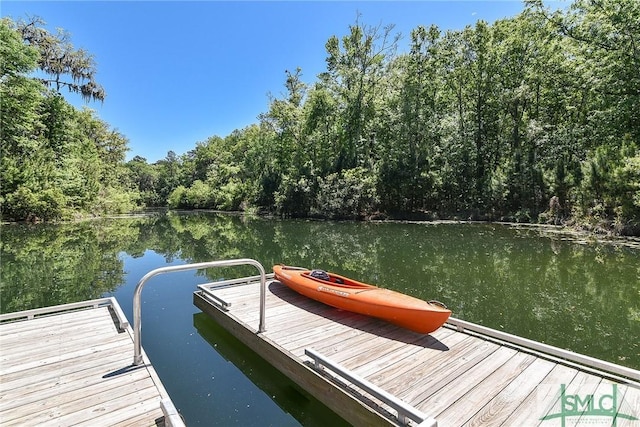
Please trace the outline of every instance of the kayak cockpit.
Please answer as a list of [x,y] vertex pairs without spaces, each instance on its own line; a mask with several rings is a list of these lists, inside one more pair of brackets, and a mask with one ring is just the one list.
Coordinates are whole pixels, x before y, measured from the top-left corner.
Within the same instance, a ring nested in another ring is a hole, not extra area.
[[343,287],[353,289],[373,289],[378,287],[366,284],[338,275],[325,272],[327,271],[315,269],[307,272],[302,273],[302,276],[309,279],[334,286]]

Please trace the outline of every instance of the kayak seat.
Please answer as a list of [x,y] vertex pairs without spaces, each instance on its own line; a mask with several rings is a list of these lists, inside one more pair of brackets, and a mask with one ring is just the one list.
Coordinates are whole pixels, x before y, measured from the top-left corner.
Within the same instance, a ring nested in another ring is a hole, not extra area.
[[310,276],[321,280],[330,281],[330,277],[326,271],[322,270],[312,270],[310,274],[309,273]]
[[344,282],[341,278],[335,277],[337,278],[332,278],[326,271],[322,270],[312,270],[309,274],[309,276],[322,280],[332,282],[338,284],[344,284]]

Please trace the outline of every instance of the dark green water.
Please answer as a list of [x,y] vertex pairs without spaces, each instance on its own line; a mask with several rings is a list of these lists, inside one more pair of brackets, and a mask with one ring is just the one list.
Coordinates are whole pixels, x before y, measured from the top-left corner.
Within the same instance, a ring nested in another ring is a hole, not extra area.
[[[267,269],[277,263],[321,268],[427,299],[443,300],[453,311],[456,317],[634,368],[640,370],[640,250],[620,244],[578,241],[565,235],[493,224],[427,224],[329,222],[274,220],[204,213],[192,213],[91,221],[58,225],[2,225],[0,250],[1,309],[2,313],[114,295],[131,321],[134,286],[145,273],[161,266],[243,257],[258,259]],[[255,269],[242,267],[158,276],[148,283],[142,295],[143,345],[173,400],[190,425],[339,425],[342,421],[235,340],[192,305],[192,292],[198,284],[219,279],[255,274]]]

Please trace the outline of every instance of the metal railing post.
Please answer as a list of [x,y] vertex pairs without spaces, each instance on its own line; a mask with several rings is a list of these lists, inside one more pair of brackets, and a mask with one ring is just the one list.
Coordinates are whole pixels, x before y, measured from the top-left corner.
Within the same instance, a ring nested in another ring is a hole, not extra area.
[[164,267],[153,270],[141,278],[135,289],[133,299],[134,333],[134,356],[133,365],[141,365],[143,361],[141,346],[141,292],[146,282],[151,278],[157,275],[167,273],[201,269],[215,267],[221,267],[243,265],[253,265],[259,270],[261,286],[260,289],[260,320],[258,333],[262,333],[266,330],[265,325],[266,274],[263,265],[254,259],[241,259],[214,261],[174,266]]

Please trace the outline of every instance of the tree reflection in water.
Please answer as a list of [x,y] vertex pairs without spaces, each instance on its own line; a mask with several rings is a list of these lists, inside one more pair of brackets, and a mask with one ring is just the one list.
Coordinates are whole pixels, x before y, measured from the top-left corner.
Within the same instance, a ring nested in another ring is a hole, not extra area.
[[[128,281],[137,281],[140,277],[128,277],[123,265],[124,256],[144,257],[147,250],[161,255],[168,262],[196,262],[243,257],[258,259],[268,271],[272,265],[279,263],[325,269],[423,298],[443,301],[453,310],[454,316],[519,335],[640,369],[640,250],[611,243],[577,242],[565,235],[495,224],[373,223],[285,220],[196,212],[159,214],[151,216],[96,220],[54,225],[46,224],[31,225],[15,224],[3,225],[1,249],[1,310],[8,312],[95,298],[113,292]],[[256,274],[252,267],[236,267],[198,272],[208,280]]]

